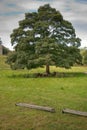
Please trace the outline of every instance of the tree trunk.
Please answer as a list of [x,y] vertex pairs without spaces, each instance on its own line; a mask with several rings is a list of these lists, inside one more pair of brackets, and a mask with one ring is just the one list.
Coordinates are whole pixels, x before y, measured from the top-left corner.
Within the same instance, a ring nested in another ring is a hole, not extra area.
[[49,74],[50,74],[50,67],[47,63],[46,68],[46,73]]

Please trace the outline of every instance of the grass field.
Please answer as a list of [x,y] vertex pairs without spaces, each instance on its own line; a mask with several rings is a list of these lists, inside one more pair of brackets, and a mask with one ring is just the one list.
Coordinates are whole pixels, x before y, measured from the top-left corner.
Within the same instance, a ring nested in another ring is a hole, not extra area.
[[[28,70],[14,70],[16,71],[10,70],[8,66],[4,64],[5,68],[0,69],[0,130],[87,130],[87,117],[83,117],[69,114],[64,114],[62,113],[62,109],[67,108],[69,108],[82,111],[87,111],[87,75],[82,72],[87,72],[87,67],[74,67],[71,69],[67,70],[59,68],[51,67],[51,70],[54,71],[65,72],[74,74],[74,76],[67,77],[61,78],[52,78],[54,77],[46,78],[26,78],[22,75],[29,74],[35,72],[42,72],[45,70],[40,68],[36,70],[26,71]],[[56,112],[54,113],[47,112],[16,106],[14,105],[19,102],[28,103],[33,104],[52,107],[55,108]],[[1,67],[1,62],[0,65]]]

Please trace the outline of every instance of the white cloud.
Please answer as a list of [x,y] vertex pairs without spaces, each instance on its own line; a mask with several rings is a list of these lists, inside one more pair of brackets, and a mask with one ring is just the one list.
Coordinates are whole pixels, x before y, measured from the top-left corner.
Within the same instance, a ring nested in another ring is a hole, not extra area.
[[18,27],[18,21],[19,21],[24,18],[24,13],[27,12],[36,10],[40,7],[39,6],[43,5],[47,3],[50,3],[50,5],[60,11],[64,18],[72,23],[76,31],[77,36],[81,38],[82,40],[82,46],[87,46],[86,41],[87,43],[87,37],[86,39],[87,31],[87,2],[84,3],[84,1],[81,2],[81,0],[63,0],[25,0],[21,0],[21,2],[17,0],[14,1],[10,0],[0,0],[0,36],[4,45],[11,48],[10,41],[10,34],[11,34],[13,29],[17,27]]
[[22,20],[24,18],[24,14],[20,14],[22,15],[12,16],[8,16],[10,17],[4,16],[6,17],[2,18],[0,25],[1,23],[0,30],[0,36],[2,40],[3,44],[4,45],[9,48],[12,49],[10,37],[11,32],[12,34],[13,29],[18,27],[18,21]]

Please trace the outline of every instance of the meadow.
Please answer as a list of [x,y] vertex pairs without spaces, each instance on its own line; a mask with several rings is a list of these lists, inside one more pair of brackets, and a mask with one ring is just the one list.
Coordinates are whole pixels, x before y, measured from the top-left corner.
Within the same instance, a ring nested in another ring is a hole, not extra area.
[[[32,75],[33,73],[40,72],[44,72],[44,68],[40,68],[33,70],[11,70],[8,65],[4,64],[5,58],[6,57],[2,58],[0,56],[0,130],[86,130],[87,128],[87,117],[85,117],[69,114],[63,114],[62,111],[64,108],[68,108],[77,110],[82,111],[86,111],[87,113],[87,75],[83,72],[87,72],[87,67],[79,66],[81,67],[72,67],[72,69],[68,69],[68,70],[60,68],[51,67],[51,71],[63,72],[68,74],[68,76],[66,77],[40,77],[36,78],[32,77],[27,77],[24,75]],[[19,102],[33,104],[44,106],[48,106],[54,108],[55,108],[56,112],[54,113],[47,112],[23,107],[16,106],[15,104]]]

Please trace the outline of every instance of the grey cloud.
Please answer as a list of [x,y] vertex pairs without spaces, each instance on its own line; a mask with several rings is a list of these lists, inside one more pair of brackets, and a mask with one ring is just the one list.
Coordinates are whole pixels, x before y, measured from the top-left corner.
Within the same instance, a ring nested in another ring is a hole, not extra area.
[[[27,12],[31,11],[35,11],[39,8],[38,7],[47,3],[48,3],[53,7],[60,11],[64,18],[65,19],[70,21],[73,25],[76,31],[77,36],[81,38],[82,40],[82,45],[87,46],[86,43],[87,42],[85,36],[86,38],[87,30],[87,3],[81,2],[81,0],[49,0],[21,0],[21,2],[17,0],[0,0],[0,36],[5,44],[6,42],[6,46],[10,46],[10,34],[11,34],[13,29],[17,27],[18,27],[18,21],[24,18],[24,13]],[[9,14],[11,15],[6,15]]]

